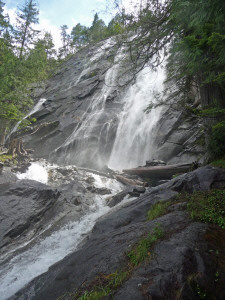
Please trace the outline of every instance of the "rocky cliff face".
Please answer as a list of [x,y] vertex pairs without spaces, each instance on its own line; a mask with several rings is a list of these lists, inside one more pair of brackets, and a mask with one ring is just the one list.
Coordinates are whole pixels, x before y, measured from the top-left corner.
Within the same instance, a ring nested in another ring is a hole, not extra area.
[[34,149],[34,157],[43,157],[54,162],[62,164],[75,164],[81,166],[100,168],[107,165],[115,169],[134,167],[145,163],[145,160],[155,158],[174,163],[179,162],[190,162],[198,160],[203,152],[202,146],[197,146],[196,142],[201,135],[201,129],[198,121],[185,117],[181,112],[168,108],[159,107],[152,110],[150,114],[146,114],[144,110],[151,101],[156,101],[154,96],[163,92],[164,71],[160,68],[156,71],[144,70],[137,78],[136,82],[119,88],[117,80],[121,73],[122,66],[121,62],[124,58],[123,51],[116,48],[111,39],[91,48],[85,48],[65,62],[58,71],[48,82],[45,89],[36,94],[36,103],[41,103],[39,109],[30,115],[38,120],[22,136],[27,148]]

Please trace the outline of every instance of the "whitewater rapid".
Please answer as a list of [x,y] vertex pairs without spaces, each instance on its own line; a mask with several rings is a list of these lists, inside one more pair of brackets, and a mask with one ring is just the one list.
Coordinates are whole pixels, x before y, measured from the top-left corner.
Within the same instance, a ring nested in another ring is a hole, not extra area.
[[[13,295],[33,279],[39,275],[47,271],[50,266],[61,260],[67,255],[72,252],[75,251],[80,242],[84,239],[85,235],[91,231],[98,218],[108,213],[110,209],[106,204],[106,196],[93,195],[94,199],[93,203],[89,208],[89,213],[81,217],[79,221],[71,222],[61,228],[45,238],[41,239],[34,245],[24,252],[14,257],[8,262],[2,264],[0,268],[0,290],[1,300],[7,299]],[[47,184],[48,182],[48,170],[54,167],[42,162],[33,162],[26,173],[21,174],[17,174],[19,179],[29,179],[38,181]],[[94,185],[99,188],[105,187],[110,188],[113,195],[121,191],[122,185],[118,182],[116,180],[87,172],[87,176],[91,175],[95,180]]]

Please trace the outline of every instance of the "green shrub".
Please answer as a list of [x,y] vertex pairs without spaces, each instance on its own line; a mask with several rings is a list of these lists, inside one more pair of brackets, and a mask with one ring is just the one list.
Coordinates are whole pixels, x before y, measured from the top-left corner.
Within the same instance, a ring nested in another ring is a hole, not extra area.
[[127,271],[123,271],[119,272],[115,271],[117,272],[107,275],[103,275],[96,278],[96,281],[100,283],[100,285],[93,286],[91,291],[85,291],[82,296],[76,297],[76,296],[72,299],[83,300],[97,300],[102,299],[106,296],[110,295],[114,291],[128,278],[128,273]]
[[221,168],[225,169],[225,160],[216,160],[218,161],[214,161],[209,165],[213,165],[212,166]]
[[206,223],[212,223],[216,224],[222,228],[225,229],[225,190],[210,190],[212,191],[197,192],[190,196],[189,195],[189,200],[188,205],[187,207],[189,212],[192,219],[200,221]]
[[152,247],[158,239],[162,238],[163,236],[163,232],[160,226],[158,224],[153,230],[153,232],[148,234],[147,237],[144,238],[140,240],[133,250],[128,253],[127,255],[130,261],[132,266],[134,267],[145,261],[149,258],[151,254],[150,251],[150,247]]
[[169,201],[167,202],[161,202],[154,204],[151,208],[147,213],[147,219],[150,221],[155,219],[165,214],[166,212],[167,207],[172,203]]
[[2,154],[4,155],[0,155],[0,162],[5,162],[7,160],[12,160],[13,159],[12,155]]
[[221,158],[225,157],[225,121],[223,121],[218,123],[212,127],[212,131],[210,135],[209,145],[209,149],[213,158]]

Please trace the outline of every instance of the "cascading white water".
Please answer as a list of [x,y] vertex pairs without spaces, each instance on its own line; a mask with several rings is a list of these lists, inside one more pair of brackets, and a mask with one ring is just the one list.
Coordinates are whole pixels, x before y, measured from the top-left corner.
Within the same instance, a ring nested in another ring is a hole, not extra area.
[[26,173],[20,173],[17,175],[18,179],[26,179],[35,180],[45,184],[47,184],[48,180],[48,173],[45,167],[43,166],[39,163],[32,163],[29,167]]
[[24,118],[16,124],[9,134],[7,135],[6,140],[7,141],[11,135],[15,132],[16,132],[16,131],[23,120],[27,118],[39,110],[41,110],[39,109],[43,106],[42,105],[46,100],[45,98],[41,98],[36,104]]
[[[105,85],[91,97],[87,107],[84,112],[79,112],[79,122],[75,127],[72,133],[54,152],[54,156],[60,163],[67,164],[75,163],[81,166],[88,166],[93,163],[94,168],[100,168],[106,165],[113,169],[120,170],[127,168],[137,167],[139,165],[144,165],[145,161],[153,158],[156,151],[154,148],[154,130],[159,119],[162,109],[161,107],[153,108],[149,114],[144,111],[150,102],[156,103],[160,94],[161,99],[164,88],[165,72],[162,66],[158,67],[156,71],[146,68],[138,75],[135,83],[129,86],[125,94],[117,85],[118,78],[124,66],[124,49],[120,49],[115,57],[116,62],[112,67],[108,69],[105,75]],[[105,53],[105,48],[103,48],[92,57],[82,72],[84,77],[91,69],[91,64],[100,59]],[[118,92],[116,100],[112,100],[111,105],[112,111],[106,97],[112,96],[115,91]],[[79,76],[74,85],[79,83],[81,77]],[[114,107],[118,107],[121,106],[121,112],[118,108],[114,111]]]
[[153,108],[150,113],[146,114],[145,110],[149,103],[156,103],[157,99],[157,96],[162,95],[163,89],[163,83],[165,79],[165,72],[163,67],[159,67],[157,71],[153,71],[147,68],[146,68],[139,74],[135,83],[129,89],[121,101],[125,103],[124,108],[120,115],[120,120],[112,152],[110,158],[108,166],[113,169],[118,170],[135,167],[145,164],[145,161],[151,159],[154,154],[154,128],[160,117],[161,107]]
[[[41,240],[24,252],[14,257],[8,262],[0,266],[0,290],[1,300],[7,299],[28,283],[34,278],[47,271],[50,266],[62,259],[67,255],[75,250],[78,245],[83,239],[85,234],[91,231],[97,220],[100,217],[107,213],[110,209],[106,204],[105,197],[103,196],[95,195],[93,203],[89,208],[89,212],[77,221],[68,223],[68,224],[52,234]],[[26,173],[17,176],[21,179],[34,179],[43,183],[48,183],[46,176],[52,167],[45,164],[36,162],[32,164]],[[107,178],[92,174],[91,175],[95,180],[95,187],[106,187],[110,188],[113,195],[121,190],[122,185],[114,179]],[[88,176],[91,174],[87,173],[86,175]]]
[[[81,126],[76,126],[74,130],[70,136],[66,140],[62,145],[55,150],[56,154],[60,149],[63,149],[63,154],[60,155],[64,157],[64,163],[70,163],[71,160],[75,160],[77,162],[84,162],[90,154],[90,140],[92,136],[95,136],[96,127],[100,118],[106,114],[105,109],[106,101],[108,96],[113,89],[115,89],[117,76],[120,66],[120,61],[123,54],[122,50],[116,55],[115,63],[112,67],[107,70],[105,77],[105,83],[100,91],[92,97],[91,101],[87,109],[83,114],[79,116]],[[92,63],[99,59],[105,52],[106,48],[112,43],[109,39],[109,42],[91,59]],[[97,159],[101,160],[101,154],[99,148],[100,144],[101,132],[98,136],[98,142],[95,143],[99,146],[91,150],[93,155],[98,152]],[[69,151],[72,144],[73,146],[74,141],[79,141],[76,146],[76,151]],[[86,74],[90,68],[87,64],[87,69],[82,71],[82,74]],[[109,126],[109,123],[105,123],[105,126]],[[80,78],[79,76],[78,80],[79,82]],[[99,160],[99,166],[101,163]],[[70,157],[73,156],[73,159]]]

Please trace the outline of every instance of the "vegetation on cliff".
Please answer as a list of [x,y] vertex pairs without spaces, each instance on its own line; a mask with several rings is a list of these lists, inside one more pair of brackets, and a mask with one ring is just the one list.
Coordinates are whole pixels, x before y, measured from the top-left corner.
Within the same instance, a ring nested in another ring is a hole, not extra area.
[[[31,104],[30,89],[32,83],[43,80],[49,76],[53,67],[60,61],[81,48],[112,36],[117,36],[118,46],[125,46],[129,55],[126,61],[126,67],[120,78],[129,78],[128,81],[132,80],[145,66],[150,65],[153,69],[166,60],[168,88],[169,99],[174,102],[179,101],[183,106],[195,108],[200,104],[199,110],[205,110],[201,117],[205,119],[207,140],[207,145],[211,153],[211,159],[223,158],[225,154],[223,138],[224,127],[225,89],[225,3],[221,0],[208,0],[204,1],[198,0],[155,0],[137,1],[131,12],[127,12],[121,5],[121,0],[111,0],[119,10],[107,26],[97,13],[94,16],[92,25],[88,27],[79,23],[72,30],[69,35],[67,25],[61,25],[62,46],[59,50],[58,57],[55,52],[51,34],[47,33],[40,38],[40,32],[34,29],[34,25],[38,23],[38,14],[37,3],[33,0],[26,0],[24,6],[18,9],[17,24],[13,27],[10,23],[8,16],[4,15],[4,3],[0,0],[0,74],[2,79],[0,83],[1,135],[0,144],[4,145],[4,137],[7,130],[20,119]],[[188,112],[193,113],[189,108]]]
[[44,37],[40,38],[38,31],[34,29],[34,25],[38,23],[38,12],[37,5],[33,0],[25,1],[25,5],[18,9],[17,14],[17,24],[13,27],[10,23],[9,17],[4,14],[4,3],[0,0],[0,78],[1,76],[0,85],[0,145],[4,146],[4,139],[8,129],[23,117],[24,114],[32,104],[31,93],[32,84],[42,81],[48,77],[51,70],[55,63],[52,37],[49,33],[45,33]]
[[[210,151],[210,159],[223,158],[225,154],[223,133],[224,129],[223,123],[225,115],[224,111],[225,105],[225,29],[225,3],[221,0],[208,0],[204,1],[198,0],[167,0],[163,1],[159,0],[147,0],[145,1],[136,1],[137,5],[135,9],[129,14],[122,14],[123,19],[126,26],[121,43],[127,47],[130,55],[129,69],[125,68],[121,78],[128,72],[133,74],[129,80],[133,80],[138,72],[148,65],[155,68],[166,60],[167,76],[168,88],[165,93],[169,92],[169,101],[181,103],[183,107],[190,107],[194,108],[200,104],[199,108],[205,112],[201,116],[204,120],[205,125],[206,143]],[[116,0],[114,2],[120,7],[120,1]],[[136,34],[131,37],[131,32]],[[151,102],[149,108],[151,109],[152,105]]]

